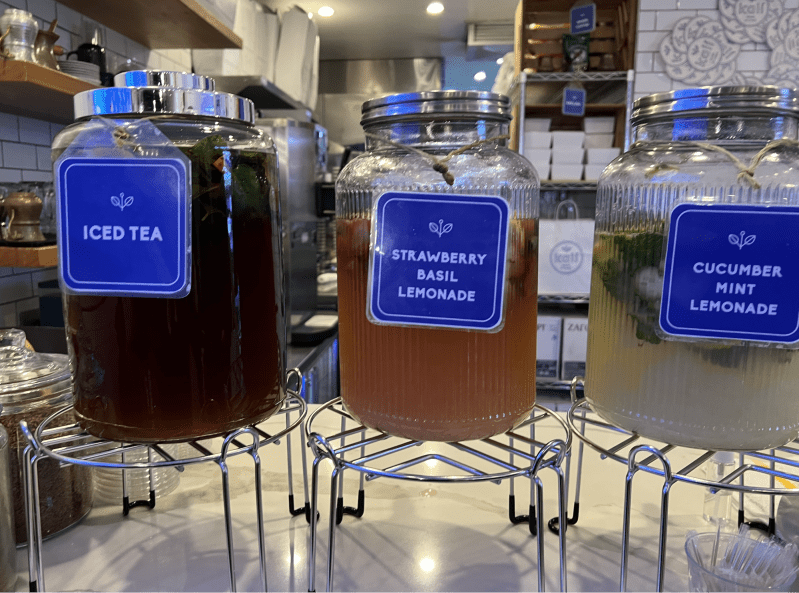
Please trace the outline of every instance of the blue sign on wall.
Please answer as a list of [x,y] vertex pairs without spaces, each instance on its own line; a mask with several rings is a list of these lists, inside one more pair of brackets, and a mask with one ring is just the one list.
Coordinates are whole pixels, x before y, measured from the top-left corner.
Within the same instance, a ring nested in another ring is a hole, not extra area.
[[179,159],[138,159],[66,158],[56,164],[56,188],[59,202],[58,211],[60,277],[64,291],[82,294],[148,296],[179,298],[188,294],[190,287],[188,202],[187,195],[187,164]]
[[562,113],[565,115],[582,116],[585,114],[586,92],[584,88],[574,88],[566,87],[563,91]]
[[676,336],[714,338],[785,343],[799,342],[799,208],[791,207],[747,205],[710,205],[680,204],[671,212],[660,318],[662,331]]
[[570,34],[589,33],[595,29],[596,23],[596,6],[592,2],[591,4],[573,7],[570,11]]
[[507,202],[499,197],[393,192],[382,194],[376,201],[373,222],[373,249],[370,270],[368,309],[371,321],[378,324],[409,325],[487,330],[497,330],[502,328],[509,210]]

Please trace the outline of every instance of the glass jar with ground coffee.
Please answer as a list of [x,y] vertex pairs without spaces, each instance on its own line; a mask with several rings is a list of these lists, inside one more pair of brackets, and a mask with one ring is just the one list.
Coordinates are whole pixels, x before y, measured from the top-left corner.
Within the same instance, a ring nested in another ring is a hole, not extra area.
[[[9,438],[6,429],[0,424],[0,591],[11,591],[15,589],[16,581],[16,560],[14,510],[11,496],[9,445]],[[0,405],[0,416],[2,416],[2,405]]]
[[[59,251],[68,346],[74,373],[75,415],[80,425],[94,435],[114,441],[141,442],[181,441],[217,435],[264,420],[278,410],[285,396],[285,322],[276,148],[270,139],[252,126],[254,111],[251,101],[215,91],[213,79],[184,73],[141,71],[118,74],[113,87],[79,93],[75,99],[76,123],[64,129],[53,142],[59,204]],[[160,203],[164,208],[145,211],[153,218],[173,209],[186,209],[185,247],[183,293],[168,295],[136,290],[136,279],[171,263],[159,260],[148,268],[149,249],[162,249],[172,243],[163,226],[130,221],[149,204]],[[137,162],[156,171],[165,154],[184,171],[186,191],[176,199],[145,173],[119,182],[106,172]],[[129,288],[122,291],[88,276],[98,269]],[[83,185],[67,176],[87,165],[90,182]]]
[[[21,464],[24,450],[28,444],[20,429],[20,421],[25,420],[32,431],[47,417],[72,403],[71,377],[68,356],[61,354],[37,353],[27,349],[24,331],[15,329],[0,330],[0,403],[2,407],[0,423],[8,431],[11,485],[16,543],[21,544],[27,542],[24,493]],[[57,460],[43,457],[37,464],[40,498],[40,512],[43,537],[51,536],[76,523],[91,511],[93,497],[93,474],[91,468],[72,465],[60,468]],[[62,414],[53,427],[74,423],[74,419],[71,414]],[[3,485],[3,478],[0,472],[0,489]]]

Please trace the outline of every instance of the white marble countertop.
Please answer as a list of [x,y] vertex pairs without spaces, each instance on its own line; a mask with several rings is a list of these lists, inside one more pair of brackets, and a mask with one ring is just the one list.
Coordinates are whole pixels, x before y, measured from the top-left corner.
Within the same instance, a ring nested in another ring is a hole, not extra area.
[[[363,591],[536,591],[538,587],[537,544],[525,525],[511,525],[508,519],[509,483],[448,484],[382,479],[366,483],[365,515],[361,518],[346,516],[336,533],[334,590]],[[121,506],[96,506],[79,525],[45,542],[43,549],[45,585],[49,591],[219,591],[229,590],[220,471],[214,463],[187,466],[177,490],[158,501],[155,509],[135,508],[123,519]],[[625,466],[585,448],[579,521],[567,530],[567,567],[569,591],[610,591],[619,589]],[[269,590],[280,591],[308,591],[308,525],[303,516],[291,517],[288,512],[288,483],[285,442],[263,451],[263,490]],[[634,483],[628,586],[631,591],[655,591],[658,525],[662,479],[640,472]],[[239,456],[230,464],[238,590],[255,591],[260,585],[251,457]],[[709,531],[701,516],[703,490],[698,486],[678,484],[672,489],[664,590],[687,591],[687,567],[683,546],[686,530]],[[320,508],[316,590],[325,591],[329,463],[321,467]],[[546,590],[558,590],[558,537],[546,531]],[[553,471],[544,471],[545,519],[556,516],[556,483]],[[294,478],[296,503],[304,500],[298,432],[294,444]],[[515,481],[517,512],[528,512],[530,481],[524,477]],[[345,473],[345,504],[356,503],[359,475],[349,469]],[[18,591],[28,590],[26,550],[18,550]],[[563,436],[553,423],[537,430],[539,441]],[[425,449],[434,450],[441,445],[423,444]]]

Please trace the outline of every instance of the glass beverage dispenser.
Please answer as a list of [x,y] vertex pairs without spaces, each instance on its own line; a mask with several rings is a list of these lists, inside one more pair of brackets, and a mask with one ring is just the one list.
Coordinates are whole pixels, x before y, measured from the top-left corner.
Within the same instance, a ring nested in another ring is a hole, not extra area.
[[349,162],[336,181],[337,246],[341,375],[341,396],[348,410],[365,425],[399,436],[422,440],[450,441],[483,438],[506,431],[527,417],[535,403],[538,218],[538,177],[527,160],[505,147],[511,114],[509,98],[489,92],[434,91],[390,96],[365,102],[362,113],[367,152]]
[[636,101],[632,115],[633,146],[607,167],[598,183],[585,394],[593,409],[612,424],[672,444],[716,450],[758,450],[782,445],[799,435],[799,401],[795,390],[799,380],[799,302],[796,298],[799,275],[799,151],[797,137],[799,95],[796,91],[771,87],[707,87],[653,95]]
[[116,87],[83,92],[75,97],[76,122],[56,136],[53,147],[59,203],[59,253],[68,343],[74,377],[75,414],[82,427],[108,440],[146,442],[186,440],[220,434],[261,421],[276,411],[285,397],[286,339],[276,152],[271,140],[253,127],[254,111],[251,101],[215,91],[213,79],[184,73],[136,71],[116,75]]

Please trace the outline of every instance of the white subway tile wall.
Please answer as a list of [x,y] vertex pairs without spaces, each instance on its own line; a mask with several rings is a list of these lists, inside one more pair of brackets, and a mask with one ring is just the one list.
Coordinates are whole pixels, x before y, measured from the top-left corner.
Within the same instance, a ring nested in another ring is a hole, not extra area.
[[[721,21],[721,16],[718,7],[719,0],[639,0],[638,30],[635,61],[636,71],[634,87],[634,98],[638,98],[654,93],[689,88],[697,85],[687,85],[678,81],[673,81],[666,73],[665,65],[659,54],[659,46],[663,38],[670,34],[675,23],[683,17],[706,16],[714,20]],[[762,78],[769,68],[770,48],[765,43],[751,43],[742,45],[736,63],[736,71],[748,78]],[[784,10],[793,10],[799,7],[799,0],[784,0]]]
[[[53,19],[58,18],[56,32],[60,37],[56,43],[70,51],[85,41],[86,27],[97,28],[103,35],[109,71],[117,72],[130,58],[147,67],[191,71],[191,54],[189,49],[150,50],[138,43],[85,17],[78,12],[52,0],[0,0],[0,15],[7,7],[30,11],[37,19],[41,27],[48,28]],[[0,113],[0,184],[27,182],[53,182],[50,148],[53,138],[64,126],[30,118]],[[38,281],[57,279],[57,268],[38,270],[20,268],[0,268],[0,327],[19,325],[19,313],[38,309]]]

